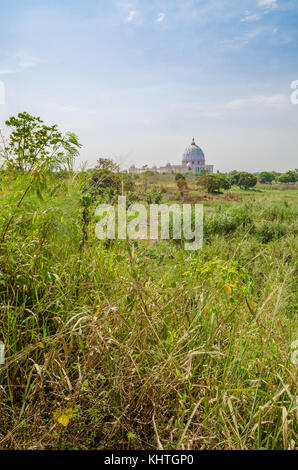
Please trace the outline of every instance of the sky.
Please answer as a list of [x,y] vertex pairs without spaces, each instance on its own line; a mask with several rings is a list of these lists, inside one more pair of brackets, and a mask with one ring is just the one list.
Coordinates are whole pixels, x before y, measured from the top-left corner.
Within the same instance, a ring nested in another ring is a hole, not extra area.
[[0,127],[4,128],[5,119],[23,111],[40,116],[47,124],[58,123],[60,130],[76,132],[83,146],[77,164],[92,167],[99,157],[112,157],[126,169],[132,164],[138,166],[181,162],[183,150],[191,143],[193,135],[205,154],[207,164],[214,164],[217,171],[237,170],[256,171],[269,170],[284,171],[298,167],[298,106],[291,103],[291,83],[298,79],[298,0],[0,0],[0,96],[5,93],[5,103],[0,105]]

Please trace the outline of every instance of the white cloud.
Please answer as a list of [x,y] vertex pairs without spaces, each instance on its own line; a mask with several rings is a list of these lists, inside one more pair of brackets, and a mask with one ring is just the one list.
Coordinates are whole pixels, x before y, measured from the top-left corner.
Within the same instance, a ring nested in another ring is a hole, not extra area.
[[278,7],[277,0],[259,0],[258,5],[259,7],[267,9],[274,9]]
[[18,60],[18,63],[19,67],[24,68],[30,68],[35,66],[43,62],[45,62],[44,61],[34,56],[29,49],[21,49],[17,52],[16,56]]
[[255,14],[251,13],[248,11],[246,11],[243,18],[242,17],[241,22],[253,22],[258,21],[262,18],[261,17],[259,14]]
[[126,22],[129,23],[133,21],[136,17],[137,16],[137,12],[135,10],[131,10],[128,15],[126,19]]
[[164,21],[165,17],[166,16],[164,12],[160,12],[156,20],[156,21],[160,23]]
[[257,11],[253,12],[246,10],[244,14],[244,16],[241,20],[241,22],[253,22],[261,20],[262,17],[267,14],[274,9],[278,8],[277,0],[259,0],[257,5],[258,9]]

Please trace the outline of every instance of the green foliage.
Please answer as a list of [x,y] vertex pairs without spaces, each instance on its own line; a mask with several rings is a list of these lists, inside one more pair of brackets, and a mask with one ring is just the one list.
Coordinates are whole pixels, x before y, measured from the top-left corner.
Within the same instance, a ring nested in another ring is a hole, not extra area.
[[98,194],[102,194],[107,191],[111,189],[116,192],[120,194],[121,184],[121,178],[119,174],[115,174],[110,170],[105,170],[95,169],[91,174],[91,184],[94,188],[94,191]]
[[186,178],[184,174],[180,173],[176,173],[175,176],[175,181],[178,181],[179,179],[181,180],[185,180]]
[[126,195],[127,206],[135,203],[139,201],[140,200],[140,196],[138,192],[134,191],[127,191],[125,195]]
[[149,204],[160,204],[162,201],[163,195],[161,191],[155,190],[147,190],[145,195],[146,201]]
[[250,173],[246,172],[241,172],[239,173],[233,174],[231,181],[232,185],[236,185],[243,189],[247,190],[252,188],[256,186],[258,180],[256,176]]
[[286,225],[282,224],[279,222],[274,222],[264,221],[263,223],[258,226],[256,230],[256,234],[259,240],[263,243],[268,243],[274,240],[278,239],[282,237],[287,233],[288,233],[288,228]]
[[262,171],[264,172],[259,173],[258,178],[259,182],[262,184],[270,184],[277,179],[274,173],[272,172]]
[[283,174],[278,177],[278,181],[284,183],[295,183],[298,179],[297,173],[296,173],[292,171],[288,171],[288,172]]
[[228,180],[222,176],[217,174],[206,174],[202,176],[198,179],[198,184],[206,188],[209,194],[210,193],[216,193],[223,189],[225,190],[230,188],[230,184]]
[[265,220],[281,222],[285,222],[289,224],[295,220],[296,215],[296,211],[294,207],[286,201],[282,202],[284,203],[279,203],[273,202],[269,205],[265,205],[262,209],[260,213],[260,218]]
[[99,158],[95,167],[90,174],[90,181],[91,191],[93,195],[94,199],[96,199],[98,195],[103,196],[106,202],[110,202],[114,201],[116,197],[120,194],[122,189],[124,189],[124,178],[127,182],[126,188],[130,190],[134,188],[134,184],[129,175],[121,175],[119,172],[119,167],[112,159],[104,158]]
[[107,158],[101,157],[99,158],[98,158],[95,170],[104,170],[104,171],[108,170],[115,173],[119,173],[120,169],[119,165],[116,163],[110,158]]
[[87,207],[91,206],[92,202],[93,202],[92,197],[90,194],[83,194],[80,199],[80,203],[82,207],[86,207],[87,209]]
[[251,231],[253,227],[253,217],[252,210],[246,205],[240,205],[240,206],[226,210],[225,211],[222,207],[218,207],[214,215],[205,216],[204,221],[204,235],[207,237],[218,234],[223,235],[227,235],[232,234],[236,231],[243,231],[243,229],[249,230]]
[[121,176],[123,187],[124,191],[128,191],[132,192],[135,191],[136,187],[136,185],[132,175],[124,173],[122,173]]
[[76,135],[72,133],[68,133],[64,136],[58,130],[58,125],[49,126],[44,124],[40,117],[35,117],[25,112],[19,113],[17,117],[13,116],[6,121],[6,125],[12,129],[8,140],[5,144],[0,155],[8,168],[12,168],[24,172],[31,172],[37,164],[46,164],[48,168],[66,168],[71,171],[74,158],[78,155],[78,151],[81,146]]

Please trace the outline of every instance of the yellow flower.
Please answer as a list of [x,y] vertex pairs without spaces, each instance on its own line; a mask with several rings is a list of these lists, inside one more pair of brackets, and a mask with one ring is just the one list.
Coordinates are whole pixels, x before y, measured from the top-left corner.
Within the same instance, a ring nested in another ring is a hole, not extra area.
[[61,424],[65,427],[67,427],[69,423],[69,420],[72,418],[73,414],[73,409],[71,408],[64,410],[56,410],[53,414],[54,423],[55,422]]
[[232,288],[236,287],[235,285],[231,284],[226,284],[225,286],[226,290],[229,295],[232,293]]

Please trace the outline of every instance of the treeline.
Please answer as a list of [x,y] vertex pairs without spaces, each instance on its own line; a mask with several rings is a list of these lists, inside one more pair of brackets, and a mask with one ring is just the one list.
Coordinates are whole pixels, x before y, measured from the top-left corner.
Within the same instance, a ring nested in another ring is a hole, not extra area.
[[[281,173],[264,171],[259,173],[240,172],[234,171],[227,173],[207,174],[203,174],[197,175],[197,185],[205,187],[209,193],[214,193],[229,189],[233,186],[237,186],[241,189],[248,190],[254,188],[258,182],[261,184],[272,184],[273,182],[286,183],[294,183],[298,181],[298,170],[296,169],[293,171],[289,171],[283,174]],[[174,177],[176,181],[182,179],[182,175],[178,174]]]
[[[45,125],[40,117],[36,117],[24,112],[7,120],[5,124],[11,130],[7,139],[2,138],[2,147],[0,144],[0,158],[2,162],[2,169],[41,175],[44,171],[53,173],[58,177],[63,177],[70,173],[74,173],[74,160],[78,156],[81,145],[78,138],[74,133],[68,132],[63,135],[58,129],[57,125]],[[254,188],[258,182],[262,184],[271,184],[275,182],[286,183],[294,183],[298,181],[298,169],[281,174],[274,171],[266,171],[255,173],[232,171],[228,173],[207,174],[202,172],[196,176],[198,185],[205,187],[210,194],[230,189],[233,185],[246,190]],[[88,188],[93,200],[99,195],[105,195],[110,202],[118,194],[124,190],[131,193],[131,198],[133,199],[135,188],[134,178],[125,171],[121,171],[118,165],[110,159],[100,158],[93,169],[83,171],[89,181]],[[187,189],[186,176],[179,173],[174,176],[178,189],[181,194]],[[145,190],[143,194],[151,200],[155,198]],[[157,199],[160,199],[160,195],[156,195]]]

